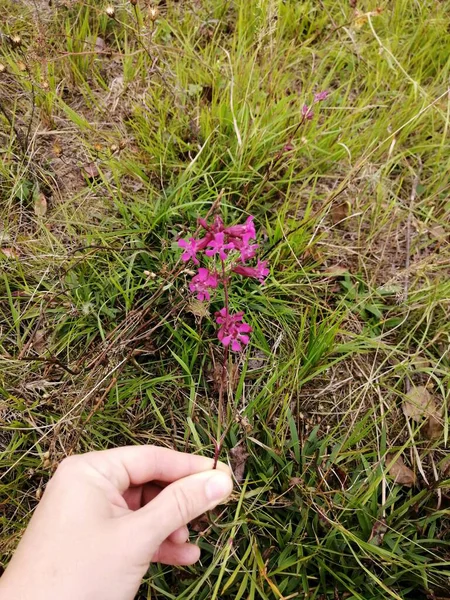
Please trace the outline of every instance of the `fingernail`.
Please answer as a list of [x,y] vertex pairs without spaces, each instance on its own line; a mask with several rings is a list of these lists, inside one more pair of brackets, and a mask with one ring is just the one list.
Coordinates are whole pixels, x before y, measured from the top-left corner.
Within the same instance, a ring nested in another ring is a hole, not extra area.
[[225,473],[217,471],[206,481],[205,491],[207,498],[212,502],[219,502],[226,499],[230,495],[232,491],[233,485],[231,478]]

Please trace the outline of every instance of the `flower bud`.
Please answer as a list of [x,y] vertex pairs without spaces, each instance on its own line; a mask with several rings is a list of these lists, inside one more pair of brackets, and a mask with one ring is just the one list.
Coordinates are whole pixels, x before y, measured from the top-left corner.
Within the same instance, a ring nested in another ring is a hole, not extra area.
[[109,6],[107,7],[106,7],[105,11],[108,17],[113,18],[114,18],[115,14],[115,10],[113,6]]
[[10,40],[13,46],[19,46],[22,44],[22,40],[20,36],[19,35],[15,35],[11,37]]
[[151,21],[155,22],[159,15],[159,11],[157,7],[151,7],[149,11],[149,16],[151,20]]

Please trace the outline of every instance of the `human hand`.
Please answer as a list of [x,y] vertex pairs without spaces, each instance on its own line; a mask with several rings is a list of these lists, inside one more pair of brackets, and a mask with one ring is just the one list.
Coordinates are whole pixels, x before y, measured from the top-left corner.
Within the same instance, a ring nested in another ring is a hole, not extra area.
[[212,470],[213,461],[204,457],[181,453],[154,446],[130,446],[70,457],[64,460],[49,483],[12,560],[0,581],[0,600],[132,600],[151,561],[174,565],[194,564],[201,554],[198,547],[188,543],[187,523],[226,499],[232,491],[232,482],[228,467],[220,462],[217,470]]

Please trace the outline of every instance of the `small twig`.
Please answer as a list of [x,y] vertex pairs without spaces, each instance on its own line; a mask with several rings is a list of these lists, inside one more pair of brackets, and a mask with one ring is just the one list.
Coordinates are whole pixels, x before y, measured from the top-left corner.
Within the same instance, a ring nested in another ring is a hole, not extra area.
[[230,108],[233,120],[233,124],[236,135],[238,146],[241,147],[242,145],[242,139],[237,122],[234,110],[233,94],[234,90],[234,81],[233,68],[230,55],[228,51],[224,48],[222,48],[227,56],[229,62],[230,68]]
[[405,302],[407,299],[409,288],[409,272],[410,264],[411,256],[410,258],[411,240],[411,228],[413,208],[414,204],[417,194],[417,189],[419,184],[421,171],[422,169],[422,164],[419,157],[419,168],[414,179],[411,191],[410,198],[406,228],[406,248],[405,271],[404,296]]
[[218,463],[225,439],[232,426],[232,420],[230,420],[218,440],[213,439],[212,436],[209,436],[212,441],[213,441],[215,450],[214,457],[213,469],[217,469],[217,463]]
[[35,86],[32,77],[30,73],[30,67],[29,67],[26,54],[22,50],[21,55],[26,66],[27,72],[31,87],[31,113],[25,136],[25,143],[24,141],[25,148],[27,152],[29,144],[29,140],[34,119],[35,112],[36,106],[36,99]]
[[[433,455],[433,453],[431,453],[431,457],[430,455],[433,472],[433,473],[435,480],[435,484],[438,484],[439,480],[439,476],[437,470]],[[442,501],[442,490],[440,487],[436,487],[436,489],[438,500],[436,508],[436,511],[439,511],[441,507]]]
[[430,485],[424,471],[421,459],[415,443],[413,434],[411,426],[408,417],[406,417],[406,422],[410,438],[412,443],[412,447],[413,453],[415,457],[418,469],[424,480],[428,487]]
[[[382,514],[382,518],[385,519],[386,517],[386,511],[387,489],[386,472],[382,468],[382,495],[381,500]],[[386,429],[386,424],[384,406],[384,400],[378,385],[377,388],[377,392],[379,399],[381,418],[382,427]],[[382,463],[381,454],[381,450],[378,442],[378,456],[381,465]]]
[[106,397],[117,382],[119,377],[116,375],[111,380],[107,387],[86,418],[83,423],[82,428],[80,428],[80,432],[86,425],[92,417],[98,410],[102,404]]
[[15,359],[18,360],[28,362],[43,362],[47,364],[52,364],[58,366],[70,374],[74,376],[80,374],[81,371],[75,371],[71,369],[66,365],[54,357],[49,358],[41,357],[21,357]]
[[104,55],[109,58],[118,57],[132,57],[145,51],[141,48],[132,52],[124,53],[119,52],[115,52],[111,50],[92,50],[73,52],[62,52],[55,56],[47,60],[50,62],[54,62],[68,57],[75,56],[98,55]]
[[[419,157],[419,168],[414,178],[411,191],[406,228],[406,246],[405,253],[406,251],[405,266],[405,277],[403,297],[403,301],[406,302],[408,297],[409,287],[409,273],[411,257],[410,258],[411,246],[411,232],[412,216],[414,204],[417,194],[417,188],[420,180],[420,176],[422,168],[422,164]],[[405,390],[408,394],[412,386],[408,374],[407,373],[405,380]]]

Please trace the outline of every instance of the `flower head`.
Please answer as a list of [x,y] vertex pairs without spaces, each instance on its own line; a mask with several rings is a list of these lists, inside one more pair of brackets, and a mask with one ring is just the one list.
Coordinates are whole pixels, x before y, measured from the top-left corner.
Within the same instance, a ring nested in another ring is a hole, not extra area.
[[231,226],[224,229],[224,233],[228,234],[230,236],[234,237],[241,238],[244,243],[248,243],[251,239],[252,240],[256,238],[256,234],[255,227],[253,222],[254,220],[254,216],[249,216],[244,224]]
[[208,290],[217,288],[219,281],[217,274],[211,272],[206,268],[199,268],[197,275],[194,276],[189,285],[190,292],[197,293],[197,299],[201,301],[205,300],[210,300],[210,295]]
[[181,257],[184,262],[186,262],[191,259],[192,259],[195,264],[199,266],[199,262],[196,256],[198,252],[206,248],[210,237],[206,236],[206,237],[198,240],[192,237],[187,240],[183,239],[178,240],[178,247],[185,249]]
[[249,342],[249,334],[252,330],[250,325],[242,321],[244,313],[240,312],[233,315],[230,314],[225,307],[215,314],[216,322],[221,325],[218,331],[218,338],[225,347],[231,346],[231,348],[234,352],[238,352],[242,350],[242,345],[247,345]]
[[262,283],[264,283],[265,278],[269,275],[270,271],[267,267],[268,261],[262,261],[258,260],[256,267],[250,267],[238,265],[233,268],[232,271],[243,276],[252,278],[257,279]]
[[205,250],[205,254],[208,256],[213,256],[217,254],[221,260],[226,260],[228,256],[225,250],[231,250],[235,248],[235,244],[232,242],[225,243],[225,236],[224,232],[217,232],[219,233],[214,233],[212,238],[207,244],[208,249]]
[[240,261],[244,263],[245,262],[255,257],[257,249],[259,248],[259,244],[251,244],[247,243],[242,240],[238,239],[234,241],[235,247],[240,253]]
[[301,113],[304,118],[308,120],[312,120],[314,116],[314,112],[313,111],[308,105],[304,104],[302,107]]
[[329,91],[325,90],[322,91],[317,93],[316,93],[314,97],[314,103],[320,102],[326,99],[329,95]]

